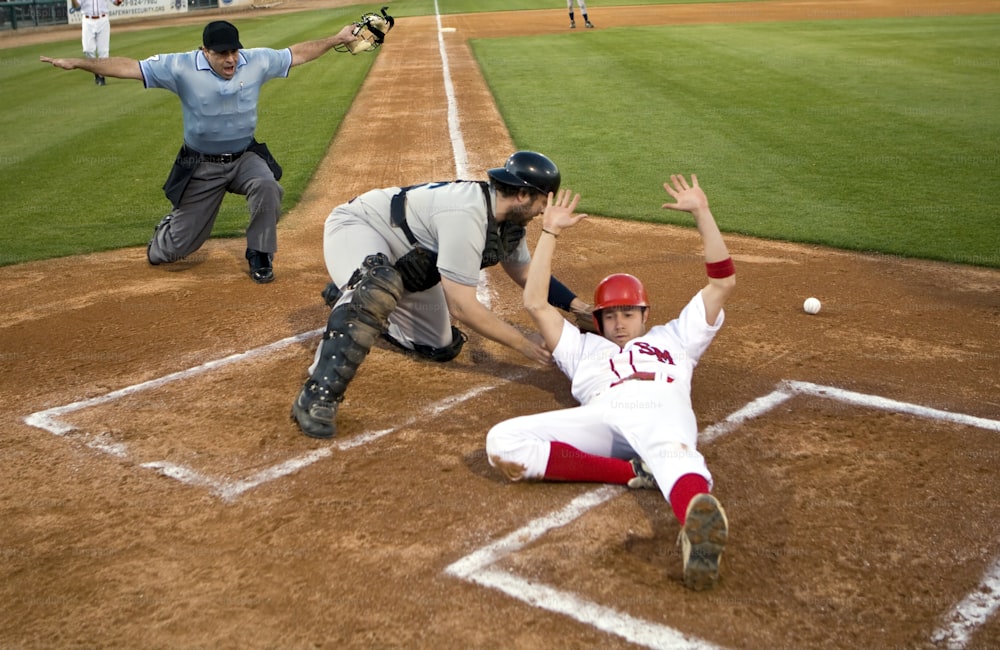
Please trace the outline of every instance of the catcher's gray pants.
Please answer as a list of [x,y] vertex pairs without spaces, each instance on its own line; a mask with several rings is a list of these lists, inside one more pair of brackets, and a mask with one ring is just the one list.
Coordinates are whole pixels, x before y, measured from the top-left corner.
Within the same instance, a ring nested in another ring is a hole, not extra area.
[[210,235],[223,200],[227,192],[246,196],[251,218],[246,230],[247,248],[273,254],[277,249],[276,225],[281,213],[283,189],[264,160],[253,152],[247,152],[231,163],[200,162],[184,193],[178,206],[159,223],[149,248],[149,261],[155,264],[172,262],[182,259],[200,248]]
[[[389,317],[388,333],[409,348],[415,343],[440,349],[452,343],[451,321],[442,285],[439,283],[429,290],[415,293],[404,292],[396,308]],[[401,251],[395,250],[375,229],[359,220],[343,221],[328,220],[325,227],[324,244],[324,257],[331,279],[343,289],[354,273],[361,265],[366,256],[377,253],[384,253],[393,264]],[[345,290],[338,300],[338,305],[350,300],[353,290]]]

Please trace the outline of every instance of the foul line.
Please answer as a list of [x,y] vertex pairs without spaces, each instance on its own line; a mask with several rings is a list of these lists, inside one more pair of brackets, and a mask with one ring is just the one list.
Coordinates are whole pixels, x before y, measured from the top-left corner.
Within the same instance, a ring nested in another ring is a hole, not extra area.
[[[532,606],[563,615],[637,644],[652,648],[716,648],[703,639],[685,635],[675,628],[644,620],[586,600],[576,594],[525,579],[493,566],[502,559],[516,553],[552,530],[564,526],[599,505],[628,491],[618,486],[605,486],[578,496],[561,509],[532,521],[523,527],[477,550],[448,566],[444,573],[473,583],[494,589]],[[806,382],[783,380],[774,391],[750,402],[717,423],[705,428],[699,436],[704,445],[739,428],[743,423],[763,415],[797,395],[804,395],[833,400],[863,407],[896,412],[1000,432],[1000,421],[951,412]],[[951,610],[945,618],[950,623],[935,632],[931,640],[956,649],[966,647],[974,632],[1000,609],[1000,557],[987,571],[977,587]]]
[[[454,28],[443,28],[441,24],[441,17],[437,0],[435,0],[434,6],[443,79],[447,105],[447,118],[456,174],[455,178],[464,179],[469,177],[468,154],[464,141],[458,107],[458,103],[450,71],[450,66],[443,34],[447,31],[454,32]],[[488,277],[485,270],[481,270],[477,287],[477,297],[480,302],[489,309],[492,305],[493,293],[489,286]]]
[[454,90],[454,86],[450,74],[450,68],[444,40],[438,1],[436,0],[434,4],[438,36],[439,51],[442,63],[442,72],[447,104],[447,116],[455,166],[456,178],[463,179],[469,175],[468,165],[468,155],[460,125],[457,100]]

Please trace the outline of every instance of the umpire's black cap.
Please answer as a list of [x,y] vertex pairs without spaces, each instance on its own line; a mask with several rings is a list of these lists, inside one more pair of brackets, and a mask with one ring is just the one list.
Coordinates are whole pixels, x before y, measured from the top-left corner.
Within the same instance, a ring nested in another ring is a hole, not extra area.
[[226,21],[213,21],[206,26],[203,33],[203,44],[205,48],[217,52],[224,52],[235,50],[244,49],[240,42],[238,30],[234,25]]

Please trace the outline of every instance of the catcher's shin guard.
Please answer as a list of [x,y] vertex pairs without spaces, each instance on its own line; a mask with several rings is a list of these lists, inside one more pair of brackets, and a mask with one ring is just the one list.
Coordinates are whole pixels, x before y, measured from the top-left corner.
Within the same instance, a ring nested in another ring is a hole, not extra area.
[[292,406],[292,416],[306,435],[318,438],[332,438],[335,434],[335,418],[338,407],[350,382],[380,333],[385,330],[389,316],[395,308],[403,290],[399,274],[388,262],[387,258],[382,254],[369,256],[349,284],[355,290],[350,301],[336,307],[330,314],[314,369]]

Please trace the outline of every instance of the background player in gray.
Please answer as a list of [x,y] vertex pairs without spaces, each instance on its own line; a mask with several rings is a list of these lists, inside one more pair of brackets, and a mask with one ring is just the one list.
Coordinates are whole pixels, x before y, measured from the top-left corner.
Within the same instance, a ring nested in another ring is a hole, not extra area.
[[[503,167],[488,170],[489,182],[458,181],[371,190],[334,209],[325,223],[324,256],[333,283],[328,302],[335,303],[308,379],[293,405],[292,414],[305,435],[326,439],[335,435],[335,416],[347,386],[378,336],[436,361],[449,361],[459,354],[466,337],[451,324],[451,315],[484,337],[503,344],[535,362],[549,363],[552,357],[546,348],[494,314],[477,299],[477,288],[481,268],[499,263],[515,283],[524,287],[530,258],[524,238],[524,226],[544,209],[548,194],[558,191],[561,179],[557,165],[540,153],[520,150],[509,157]],[[588,315],[591,307],[553,278],[549,280],[549,301],[565,310]]]
[[682,526],[684,583],[693,590],[709,589],[717,583],[722,550],[728,539],[728,523],[722,506],[710,492],[712,477],[697,447],[697,424],[690,397],[694,369],[725,320],[723,306],[735,287],[735,267],[695,175],[690,183],[676,174],[664,188],[676,201],[662,207],[692,213],[702,241],[708,281],[671,322],[647,328],[650,304],[641,281],[629,274],[613,274],[602,281],[595,292],[593,314],[601,335],[581,332],[547,304],[545,294],[558,234],[586,216],[573,214],[577,201],[564,194],[548,205],[542,218],[543,232],[537,244],[523,299],[558,367],[572,381],[572,393],[581,406],[509,419],[494,426],[487,435],[486,449],[489,462],[513,480],[594,481],[660,489]]
[[264,144],[254,140],[260,87],[268,80],[287,76],[290,68],[314,60],[336,46],[354,41],[353,25],[347,25],[331,37],[296,44],[280,50],[265,48],[243,49],[237,28],[226,21],[213,21],[203,29],[203,47],[189,52],[159,55],[140,61],[128,58],[70,59],[43,57],[39,59],[62,69],[83,69],[96,75],[143,81],[145,88],[163,88],[176,94],[181,99],[185,140],[163,189],[174,208],[157,226],[146,251],[149,263],[155,265],[177,261],[199,249],[209,237],[226,192],[247,196],[250,219],[247,229],[247,257],[251,279],[261,284],[273,281],[272,259],[277,249],[277,223],[281,213],[281,169]]

